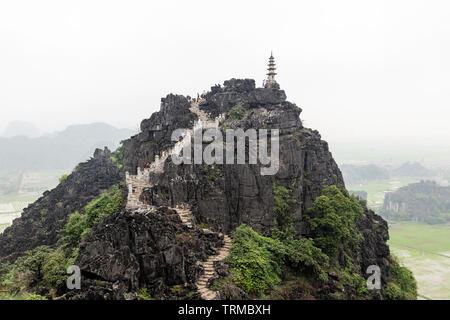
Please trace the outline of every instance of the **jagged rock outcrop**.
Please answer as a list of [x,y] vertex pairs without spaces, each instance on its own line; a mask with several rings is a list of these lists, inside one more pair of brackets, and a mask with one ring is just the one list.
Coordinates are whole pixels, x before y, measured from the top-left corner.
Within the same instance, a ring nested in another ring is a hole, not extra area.
[[195,114],[189,111],[190,103],[188,98],[180,95],[169,94],[166,98],[161,98],[161,110],[155,113],[148,119],[141,121],[141,132],[130,139],[125,140],[124,147],[125,160],[124,163],[124,171],[128,171],[131,174],[135,174],[138,167],[143,168],[145,163],[154,161],[156,155],[158,155],[161,151],[174,144],[171,140],[171,135],[174,130],[178,128],[188,128],[192,126],[193,121],[199,119]]
[[55,245],[59,235],[64,228],[68,218],[69,214],[82,209],[85,205],[115,184],[121,183],[124,179],[118,167],[110,159],[111,153],[106,147],[104,151],[97,148],[92,159],[78,165],[76,169],[65,180],[52,190],[44,192],[43,196],[24,210],[20,218],[15,219],[12,225],[5,230],[0,236],[0,257],[9,260],[13,260],[24,252],[41,245]]
[[68,299],[136,299],[136,293],[141,288],[147,288],[147,294],[153,298],[166,299],[177,296],[195,298],[196,290],[195,282],[202,272],[202,268],[196,263],[215,253],[217,248],[221,247],[223,242],[223,236],[197,228],[192,229],[183,224],[176,211],[163,207],[154,211],[143,214],[126,211],[119,212],[107,218],[96,226],[92,232],[87,235],[80,245],[80,255],[76,263],[82,269],[83,285],[81,292],[73,291],[69,293]]
[[[354,255],[356,257],[355,260],[360,267],[362,275],[366,275],[366,271],[369,266],[374,265],[380,267],[382,286],[383,289],[389,280],[391,280],[390,273],[390,261],[389,263],[390,251],[387,242],[389,238],[388,225],[385,220],[370,209],[365,208],[364,215],[358,222],[358,228],[363,236],[363,242],[360,247],[360,252],[356,251]],[[383,298],[383,291],[374,290],[372,293],[374,298]]]
[[[267,231],[274,225],[273,208],[273,185],[276,181],[282,185],[294,185],[292,197],[302,202],[295,210],[300,222],[302,213],[311,206],[314,200],[321,192],[323,186],[335,184],[344,185],[341,173],[328,148],[328,144],[322,140],[318,132],[310,129],[304,128],[299,117],[302,109],[287,101],[283,90],[263,88],[255,88],[254,80],[241,80],[233,79],[225,82],[223,87],[216,86],[204,96],[204,101],[199,105],[200,109],[209,114],[212,119],[228,111],[239,103],[245,108],[245,116],[237,121],[224,121],[220,124],[229,128],[256,128],[280,129],[280,167],[276,176],[264,176],[260,174],[261,165],[215,165],[211,166],[195,165],[175,165],[169,158],[164,167],[164,174],[156,178],[155,186],[144,191],[144,197],[153,204],[173,206],[181,202],[190,204],[197,220],[224,232],[229,232],[242,223],[248,224],[260,231]],[[196,117],[189,114],[189,100],[179,96],[169,95],[162,101],[161,110],[142,122],[142,133],[124,142],[124,169],[134,173],[137,165],[142,167],[144,163],[154,161],[154,156],[160,154],[165,146],[174,145],[168,139],[174,129],[192,127]],[[297,227],[301,231],[301,223]],[[191,118],[191,123],[186,122]]]

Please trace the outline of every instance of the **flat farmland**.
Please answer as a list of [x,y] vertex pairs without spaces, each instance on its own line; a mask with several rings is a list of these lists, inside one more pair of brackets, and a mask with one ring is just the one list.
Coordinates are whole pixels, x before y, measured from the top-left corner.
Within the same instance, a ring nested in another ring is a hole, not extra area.
[[423,223],[405,222],[390,224],[390,236],[389,245],[393,254],[397,256],[402,264],[406,266],[413,272],[418,284],[418,290],[422,298],[437,299],[450,299],[450,225],[431,225]]

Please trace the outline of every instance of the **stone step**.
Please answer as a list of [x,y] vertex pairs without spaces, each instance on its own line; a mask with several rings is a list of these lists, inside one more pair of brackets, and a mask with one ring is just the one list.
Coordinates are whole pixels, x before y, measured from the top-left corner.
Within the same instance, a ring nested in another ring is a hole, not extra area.
[[211,275],[207,275],[203,274],[197,281],[199,282],[203,282],[209,280],[210,276]]
[[203,295],[202,296],[203,299],[208,300],[212,300],[216,299],[216,293],[212,291]]

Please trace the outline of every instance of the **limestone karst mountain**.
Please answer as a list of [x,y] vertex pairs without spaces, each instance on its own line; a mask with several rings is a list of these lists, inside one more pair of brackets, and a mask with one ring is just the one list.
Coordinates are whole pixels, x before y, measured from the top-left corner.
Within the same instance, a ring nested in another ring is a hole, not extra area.
[[383,205],[382,212],[385,216],[393,220],[408,221],[417,221],[435,224],[440,223],[444,224],[450,221],[450,187],[442,186],[433,181],[423,181],[410,184],[392,192],[386,193]]
[[[294,104],[286,100],[286,94],[276,86],[256,89],[254,79],[231,79],[207,92],[198,103],[185,96],[170,94],[161,100],[161,109],[141,122],[141,132],[125,141],[122,148],[115,153],[111,160],[107,150],[98,152],[93,159],[83,164],[64,182],[28,208],[22,218],[15,220],[13,224],[0,238],[0,256],[12,260],[24,251],[43,244],[53,247],[61,246],[61,238],[66,232],[70,213],[76,210],[83,212],[83,207],[95,196],[100,194],[113,185],[119,185],[123,195],[122,207],[91,227],[76,246],[77,254],[74,263],[81,268],[83,283],[82,289],[69,291],[61,289],[67,299],[140,299],[144,298],[169,299],[175,297],[182,299],[249,298],[253,296],[236,284],[229,284],[227,290],[210,286],[216,279],[227,279],[231,273],[226,259],[232,249],[234,230],[244,224],[264,235],[269,235],[281,225],[275,211],[277,203],[275,187],[281,187],[290,194],[289,214],[297,238],[309,238],[313,236],[310,221],[313,217],[307,214],[326,186],[336,186],[346,195],[342,175],[326,143],[317,131],[304,127],[299,117],[302,110]],[[181,145],[171,139],[173,131],[180,128],[191,130],[199,124],[223,131],[229,129],[279,129],[279,171],[274,175],[261,175],[262,164],[188,164],[176,165],[170,155],[173,150],[179,151]],[[334,262],[343,270],[349,266],[357,270],[357,279],[364,279],[368,266],[375,265],[381,269],[381,289],[367,295],[372,298],[385,298],[385,289],[392,280],[387,224],[381,217],[364,207],[355,224],[360,237],[356,246],[338,249]],[[295,288],[285,294],[285,298],[356,298],[359,290],[353,285],[340,286],[341,273],[331,270],[318,282],[296,282]],[[43,209],[47,209],[44,220],[40,217]],[[98,184],[96,179],[106,182],[104,186]],[[113,164],[120,157],[119,168]],[[98,175],[92,178],[90,168]]]

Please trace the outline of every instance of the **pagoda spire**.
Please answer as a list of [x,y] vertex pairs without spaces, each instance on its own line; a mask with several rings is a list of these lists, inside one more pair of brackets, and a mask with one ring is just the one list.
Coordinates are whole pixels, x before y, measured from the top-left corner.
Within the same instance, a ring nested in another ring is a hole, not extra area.
[[276,67],[275,60],[273,56],[273,54],[271,51],[271,55],[269,58],[268,68],[267,78],[264,85],[266,88],[277,87],[278,87],[278,85],[275,79],[276,72]]

